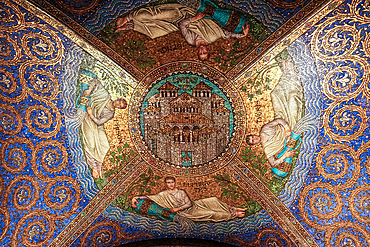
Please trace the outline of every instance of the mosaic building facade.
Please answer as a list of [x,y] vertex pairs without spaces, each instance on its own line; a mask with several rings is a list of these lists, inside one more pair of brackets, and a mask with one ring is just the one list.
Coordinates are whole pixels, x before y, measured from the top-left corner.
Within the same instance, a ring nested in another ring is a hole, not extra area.
[[179,89],[173,85],[169,81],[158,89],[159,94],[156,94],[148,99],[149,105],[144,111],[145,139],[147,144],[153,153],[167,162],[180,166],[188,166],[202,164],[213,159],[223,151],[227,144],[229,139],[229,128],[230,111],[224,107],[224,99],[212,92],[212,88],[208,86],[202,81],[192,88],[192,95],[185,91],[179,95]]

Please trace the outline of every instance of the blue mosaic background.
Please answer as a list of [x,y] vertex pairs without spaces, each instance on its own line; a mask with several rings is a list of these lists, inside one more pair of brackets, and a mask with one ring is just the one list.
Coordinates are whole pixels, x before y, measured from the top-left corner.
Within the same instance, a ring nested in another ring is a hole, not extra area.
[[[33,244],[44,246],[50,244],[88,203],[98,191],[94,183],[83,179],[89,170],[76,170],[80,161],[76,159],[75,148],[69,145],[66,118],[74,117],[75,113],[64,100],[63,93],[73,93],[75,89],[64,82],[73,80],[83,53],[81,49],[52,27],[13,2],[6,3],[2,2],[0,14],[0,105],[0,132],[1,172],[0,244],[6,246],[10,245],[25,246]],[[292,202],[285,201],[296,217],[320,246],[341,246],[351,243],[356,246],[370,246],[370,225],[369,134],[370,94],[369,86],[370,38],[368,30],[370,22],[370,10],[364,1],[346,1],[302,36],[299,40],[308,46],[316,66],[322,101],[320,118],[321,124],[315,153],[311,159],[313,164],[304,180],[302,189]],[[118,244],[163,237],[163,233],[148,231],[115,221],[104,216],[99,216],[88,230],[75,240],[72,246]],[[295,246],[286,236],[281,228],[270,219],[270,224],[241,234],[216,236],[217,241],[231,243],[240,246],[253,245],[257,241],[267,247],[273,241],[284,246]],[[99,31],[96,27],[112,19],[103,17],[93,24],[89,24],[88,17],[81,16],[78,20],[95,33]],[[285,19],[294,12],[278,9]],[[200,235],[196,238],[215,239],[212,235]],[[290,191],[286,190],[279,196],[282,200]],[[83,191],[84,187],[90,187],[89,191]],[[166,237],[177,237],[174,233]],[[282,22],[277,21],[276,28]]]
[[7,4],[1,2],[0,38],[1,51],[0,56],[0,89],[1,93],[0,102],[0,134],[1,164],[0,168],[1,180],[1,210],[0,245],[8,246],[12,244],[27,245],[39,243],[45,246],[53,240],[62,230],[88,203],[88,199],[76,180],[77,175],[70,156],[64,119],[62,95],[62,82],[65,65],[64,57],[69,51],[71,41],[48,24],[31,14],[23,8],[12,3]]
[[321,106],[321,122],[320,133],[317,150],[312,168],[300,196],[291,206],[291,210],[314,238],[320,246],[369,246],[369,209],[368,211],[370,187],[368,159],[369,155],[369,86],[368,77],[369,69],[368,34],[370,10],[360,1],[346,1],[341,5],[301,37],[310,48],[316,60],[323,98]]

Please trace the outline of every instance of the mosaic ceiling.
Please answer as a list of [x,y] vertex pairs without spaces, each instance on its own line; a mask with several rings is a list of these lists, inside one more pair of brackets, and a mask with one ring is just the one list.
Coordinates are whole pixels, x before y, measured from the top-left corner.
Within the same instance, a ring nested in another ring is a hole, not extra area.
[[369,114],[370,2],[355,0],[305,1],[272,0],[226,1],[202,0],[118,1],[3,0],[0,4],[0,150],[1,154],[0,179],[0,246],[115,246],[149,240],[184,238],[208,240],[235,246],[346,246],[370,246]]

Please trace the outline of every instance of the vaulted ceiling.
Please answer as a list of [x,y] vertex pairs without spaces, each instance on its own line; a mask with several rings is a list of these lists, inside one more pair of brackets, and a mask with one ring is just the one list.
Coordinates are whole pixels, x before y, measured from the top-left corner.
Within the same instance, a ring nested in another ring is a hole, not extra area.
[[[0,243],[5,246],[117,246],[130,243],[158,246],[156,240],[163,239],[163,247],[175,243],[164,239],[201,239],[200,245],[208,246],[206,240],[237,246],[369,246],[370,189],[369,184],[369,115],[370,9],[368,1],[344,0],[317,1],[287,0],[210,1],[206,0],[116,1],[93,0],[83,1],[5,0],[0,3],[0,135],[1,165]],[[165,181],[165,177],[174,177],[181,196],[175,197]],[[183,24],[198,12],[206,13],[204,18]],[[204,49],[209,53],[207,60],[197,55]],[[192,199],[191,208],[184,208],[186,198]],[[195,245],[190,241],[180,240],[177,245]],[[138,196],[138,208],[131,203]],[[178,206],[180,211],[169,211]]]

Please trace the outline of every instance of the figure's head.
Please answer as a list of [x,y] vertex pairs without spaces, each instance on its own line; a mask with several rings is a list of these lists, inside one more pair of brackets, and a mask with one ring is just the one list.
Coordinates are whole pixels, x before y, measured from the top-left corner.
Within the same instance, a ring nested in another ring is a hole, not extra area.
[[246,137],[246,141],[248,145],[253,145],[257,144],[261,142],[261,140],[260,136],[256,135],[249,135]]
[[206,45],[203,44],[198,47],[198,58],[202,61],[208,60],[210,57],[210,53]]
[[166,187],[171,190],[173,190],[175,187],[175,181],[176,181],[174,177],[166,177],[165,180]]
[[114,108],[125,109],[127,107],[127,103],[125,99],[121,98],[118,99],[113,102],[113,104]]

